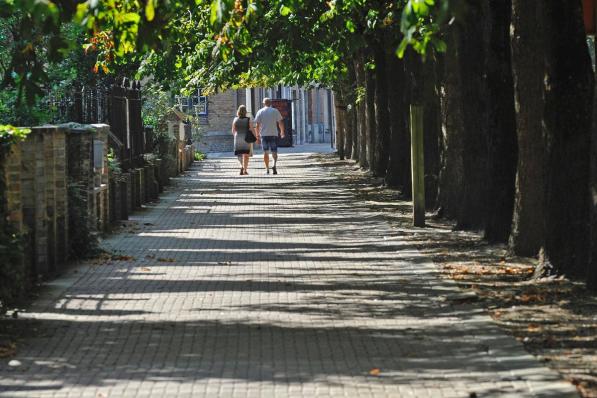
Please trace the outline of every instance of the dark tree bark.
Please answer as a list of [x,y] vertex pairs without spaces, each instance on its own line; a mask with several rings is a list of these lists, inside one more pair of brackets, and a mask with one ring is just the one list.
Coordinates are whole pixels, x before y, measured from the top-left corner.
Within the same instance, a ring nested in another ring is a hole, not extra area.
[[585,277],[590,255],[590,166],[591,122],[594,78],[586,41],[581,0],[552,0],[543,4],[545,28],[545,98],[544,131],[546,141],[545,238],[542,263],[545,272],[567,275],[573,277]]
[[355,102],[353,98],[349,112],[350,118],[351,133],[350,133],[352,137],[351,144],[352,145],[350,158],[358,162],[358,152],[359,154],[358,145],[358,128],[357,107]]
[[516,255],[533,256],[537,255],[544,239],[544,166],[545,149],[542,124],[544,95],[543,91],[544,53],[544,32],[542,12],[542,1],[512,0],[512,27],[511,40],[512,60],[515,94],[516,123],[518,146],[515,204],[510,241],[510,247]]
[[591,196],[592,212],[591,235],[592,246],[591,259],[587,272],[587,287],[592,291],[597,291],[597,85],[595,85],[594,90],[592,131],[591,154]]
[[358,163],[360,151],[359,144],[359,123],[358,114],[359,110],[357,102],[357,90],[358,86],[357,73],[357,63],[354,61],[349,63],[348,76],[350,87],[350,122],[352,133],[352,139],[350,151],[350,158]]
[[457,22],[447,32],[448,51],[445,56],[442,98],[442,166],[438,199],[440,214],[457,220],[457,229],[483,229],[485,224],[487,197],[487,99],[484,60],[488,38],[487,23],[487,1],[465,0],[465,11]]
[[383,41],[375,46],[374,59],[376,67],[375,72],[375,122],[377,134],[375,153],[375,161],[372,170],[375,176],[381,177],[385,177],[388,169],[390,136],[391,134],[390,128],[388,104],[388,92],[386,62],[386,52]]
[[456,26],[451,26],[446,36],[448,50],[444,57],[442,87],[440,92],[442,132],[440,144],[441,156],[441,164],[438,197],[439,214],[448,218],[457,219],[461,209],[463,178],[463,155],[464,151],[463,140],[464,120],[463,122],[462,97],[460,69],[458,60],[459,54],[459,49],[456,38]]
[[440,161],[440,146],[441,128],[440,105],[438,67],[439,67],[435,53],[431,54],[423,66],[424,79],[423,82],[423,100],[425,109],[424,130],[424,142],[425,184],[426,206],[428,210],[432,210],[436,208],[436,203],[438,188]]
[[368,142],[367,135],[366,108],[364,95],[365,87],[365,68],[363,55],[359,53],[355,58],[355,70],[357,85],[357,105],[356,109],[357,113],[358,129],[358,150],[355,158],[359,163],[362,168],[366,168],[369,166],[367,156],[367,144]]
[[487,24],[486,1],[472,0],[466,0],[466,14],[458,32],[460,81],[462,93],[463,135],[463,193],[457,219],[457,229],[480,229],[485,227],[485,222],[487,198],[487,97],[484,61],[487,35],[486,30]]
[[336,129],[336,146],[339,158],[343,161],[345,158],[345,151],[346,121],[346,107],[343,95],[340,90],[336,90],[334,98],[335,98],[335,107]]
[[352,65],[352,63],[348,63],[347,83],[342,88],[342,92],[347,108],[346,112],[345,135],[345,145],[344,152],[346,158],[352,158],[352,155],[355,126],[353,124],[354,98],[354,88],[356,79]]
[[389,72],[387,76],[389,117],[391,132],[389,160],[388,172],[386,176],[386,185],[399,188],[405,196],[410,197],[411,190],[410,149],[410,135],[408,127],[408,115],[407,88],[405,66],[404,60],[397,58],[395,54],[392,52],[387,55],[387,67]]
[[377,130],[375,112],[375,72],[369,68],[365,68],[365,100],[367,139],[367,159],[370,171],[375,171],[377,159],[375,155],[376,155]]
[[510,234],[514,204],[515,182],[517,158],[517,148],[516,121],[514,99],[514,84],[512,75],[510,41],[509,35],[512,9],[511,0],[492,0],[490,4],[489,25],[491,30],[486,62],[488,95],[488,123],[488,197],[487,220],[485,228],[485,238],[491,242],[506,243]]
[[591,201],[592,209],[591,232],[591,240],[592,244],[591,251],[591,260],[587,272],[587,287],[592,291],[597,291],[597,83],[594,88],[593,113],[591,147]]

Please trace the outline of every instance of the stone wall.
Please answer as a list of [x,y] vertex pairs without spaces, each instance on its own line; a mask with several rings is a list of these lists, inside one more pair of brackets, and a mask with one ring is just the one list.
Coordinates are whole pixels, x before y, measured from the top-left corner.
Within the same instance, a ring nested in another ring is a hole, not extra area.
[[236,115],[237,107],[237,94],[235,90],[229,90],[222,93],[215,94],[208,97],[208,125],[204,127],[204,132],[230,132],[233,119]]
[[108,151],[107,138],[109,131],[109,125],[71,125],[67,132],[68,170],[69,183],[77,186],[83,193],[87,206],[87,212],[90,216],[88,220],[88,228],[93,231],[104,232],[109,231],[109,196],[107,155]]
[[203,133],[200,140],[197,144],[198,150],[208,153],[211,152],[233,152],[233,137],[231,133],[231,126],[239,104],[238,95],[236,90],[229,90],[208,97],[208,114],[207,123],[203,128]]
[[18,222],[18,228],[25,234],[26,242],[25,260],[28,268],[34,276],[55,272],[68,256],[68,213],[66,139],[65,129],[54,126],[34,127],[27,140],[13,147],[8,167],[11,177],[8,181],[9,199],[9,208],[16,212],[19,207],[22,214],[22,222]]
[[198,144],[198,149],[202,152],[208,153],[215,152],[233,152],[234,148],[234,138],[230,131],[215,131],[211,132],[208,132],[204,134]]
[[[73,242],[88,232],[94,234],[107,233],[114,222],[127,218],[132,211],[157,198],[167,180],[167,176],[162,174],[162,160],[156,159],[143,166],[110,176],[107,157],[109,125],[67,125],[34,127],[26,140],[13,146],[2,171],[7,184],[7,216],[24,236],[26,249],[24,261],[29,274],[34,277],[42,276],[61,272],[73,252]],[[195,147],[176,140],[173,146],[173,174],[187,170],[193,161]],[[83,220],[71,216],[75,201],[82,204]],[[77,193],[82,200],[73,200],[73,192]]]

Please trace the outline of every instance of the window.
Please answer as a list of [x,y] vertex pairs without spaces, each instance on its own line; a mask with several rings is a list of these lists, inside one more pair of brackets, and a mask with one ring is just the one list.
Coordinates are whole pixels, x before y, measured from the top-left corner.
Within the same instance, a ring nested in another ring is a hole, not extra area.
[[183,96],[179,95],[175,96],[175,105],[178,109],[186,114],[195,116],[196,118],[202,117],[206,117],[208,114],[208,97],[203,95],[200,88],[194,95],[188,96]]

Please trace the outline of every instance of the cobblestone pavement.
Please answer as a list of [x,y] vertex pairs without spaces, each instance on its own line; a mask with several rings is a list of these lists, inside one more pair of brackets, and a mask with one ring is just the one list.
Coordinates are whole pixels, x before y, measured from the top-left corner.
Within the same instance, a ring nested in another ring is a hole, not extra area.
[[260,162],[254,157],[249,177],[240,177],[236,159],[222,157],[205,161],[180,178],[158,204],[134,217],[140,229],[117,234],[103,242],[106,247],[124,257],[102,265],[87,265],[54,282],[54,288],[24,316],[38,320],[39,333],[25,342],[16,357],[23,365],[10,368],[5,359],[0,366],[0,397],[310,397],[314,396],[379,397],[576,397],[575,389],[526,353],[521,345],[498,329],[481,309],[462,301],[454,284],[439,279],[436,267],[401,239],[378,214],[359,203],[353,193],[335,179],[326,168],[313,163],[307,154],[293,153],[281,157],[278,176],[266,176]]

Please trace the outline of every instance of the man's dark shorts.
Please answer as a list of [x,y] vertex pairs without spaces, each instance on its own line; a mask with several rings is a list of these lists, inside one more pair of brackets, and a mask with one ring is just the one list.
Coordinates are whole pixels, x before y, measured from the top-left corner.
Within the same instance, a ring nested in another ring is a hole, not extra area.
[[276,136],[262,136],[261,138],[262,148],[264,152],[267,151],[274,153],[277,153],[277,143],[278,137]]

